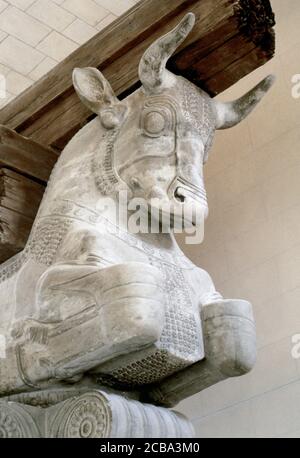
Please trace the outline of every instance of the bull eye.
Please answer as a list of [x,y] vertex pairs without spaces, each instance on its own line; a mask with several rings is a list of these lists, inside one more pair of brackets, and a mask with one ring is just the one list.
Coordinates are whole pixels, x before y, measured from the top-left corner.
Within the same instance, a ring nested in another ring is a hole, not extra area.
[[161,113],[154,111],[147,114],[144,121],[144,127],[147,133],[154,136],[161,134],[165,128],[166,122],[165,117]]

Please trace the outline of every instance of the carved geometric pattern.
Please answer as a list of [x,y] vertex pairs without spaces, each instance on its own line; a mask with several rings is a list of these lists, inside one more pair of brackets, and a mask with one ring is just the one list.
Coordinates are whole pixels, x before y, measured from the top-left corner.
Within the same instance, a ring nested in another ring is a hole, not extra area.
[[78,398],[70,400],[62,404],[62,406],[54,420],[50,432],[50,437],[77,438],[102,438],[109,437],[111,420],[111,413],[108,402],[101,393],[92,392],[84,394]]
[[78,405],[74,406],[64,427],[64,437],[73,438],[101,438],[106,437],[107,429],[107,410],[105,405],[100,403],[99,399],[95,400],[89,394],[89,399],[81,400]]
[[201,136],[205,147],[204,162],[206,162],[209,151],[212,145],[215,131],[215,126],[216,120],[211,99],[205,92],[195,86],[186,79],[182,78],[182,86],[183,110],[185,118],[190,122]]
[[186,282],[181,269],[176,266],[170,266],[160,262],[159,264],[156,260],[150,259],[151,264],[161,269],[164,278],[164,282],[167,294],[166,315],[166,323],[161,337],[159,346],[163,349],[169,350],[177,356],[186,359],[195,361],[200,359],[199,353],[201,346],[201,329],[200,324],[196,322],[195,313],[198,313],[198,310],[194,310],[189,293]]
[[112,372],[110,378],[100,377],[101,380],[107,384],[118,387],[121,383],[124,387],[128,387],[132,388],[145,385],[156,382],[166,377],[187,366],[187,364],[179,361],[175,358],[172,359],[167,351],[163,350],[156,351],[154,350],[152,354],[142,359],[136,361]]

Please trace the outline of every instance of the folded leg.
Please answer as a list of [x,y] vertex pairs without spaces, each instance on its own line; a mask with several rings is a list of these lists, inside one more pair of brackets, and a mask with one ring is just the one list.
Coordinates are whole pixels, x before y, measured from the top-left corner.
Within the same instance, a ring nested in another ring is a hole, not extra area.
[[[156,268],[140,263],[129,263],[101,269],[94,265],[73,264],[57,264],[49,268],[39,281],[36,297],[41,311],[40,320],[26,320],[16,325],[13,334],[13,346],[10,350],[9,358],[6,362],[12,375],[10,379],[10,391],[19,390],[24,385],[37,387],[41,383],[68,379],[86,372],[111,358],[147,347],[159,339],[164,325],[164,296],[160,284],[161,278],[160,273]],[[0,394],[3,394],[3,389],[0,382]],[[8,386],[3,376],[3,385]]]
[[244,375],[253,368],[256,358],[256,336],[251,304],[245,301],[237,300],[222,300],[203,308],[202,314],[205,348],[205,359],[164,380],[161,384],[153,385],[147,393],[147,400],[165,406],[172,407],[184,399],[228,378]]

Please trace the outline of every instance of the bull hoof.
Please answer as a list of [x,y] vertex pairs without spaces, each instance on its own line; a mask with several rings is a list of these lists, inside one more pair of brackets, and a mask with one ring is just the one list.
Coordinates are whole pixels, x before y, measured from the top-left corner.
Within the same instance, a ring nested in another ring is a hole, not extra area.
[[241,376],[251,371],[255,365],[256,359],[256,339],[255,324],[253,316],[252,307],[249,302],[241,300],[222,300],[218,302],[204,307],[202,313],[204,330],[205,350],[206,356],[211,365],[218,369],[225,378],[230,377]]

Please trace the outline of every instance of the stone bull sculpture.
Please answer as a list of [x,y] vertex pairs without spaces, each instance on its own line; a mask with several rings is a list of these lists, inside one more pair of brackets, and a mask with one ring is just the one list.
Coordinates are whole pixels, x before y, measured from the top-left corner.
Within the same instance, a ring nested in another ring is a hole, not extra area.
[[140,392],[141,398],[157,404],[170,405],[228,377],[243,375],[253,367],[255,360],[255,328],[250,303],[240,300],[226,300],[217,292],[209,275],[191,263],[180,250],[172,233],[134,234],[120,224],[112,230],[114,220],[109,208],[103,211],[103,203],[109,196],[119,208],[118,191],[126,190],[130,198],[141,197],[151,209],[152,198],[161,203],[172,202],[171,220],[175,224],[182,216],[182,208],[191,204],[195,211],[186,223],[192,226],[196,212],[208,213],[203,178],[203,169],[215,130],[229,128],[239,123],[250,113],[272,85],[273,77],[269,76],[242,98],[231,103],[223,103],[213,100],[203,91],[185,79],[168,72],[166,62],[194,27],[194,15],[188,14],[175,29],[155,42],[142,57],[139,70],[142,87],[122,101],[118,100],[108,82],[98,70],[93,68],[75,69],[73,79],[75,88],[82,102],[98,116],[78,133],[64,150],[52,174],[25,250],[4,264],[0,271],[1,314],[0,333],[6,342],[6,355],[0,361],[0,396],[83,383],[85,379],[109,387]]

